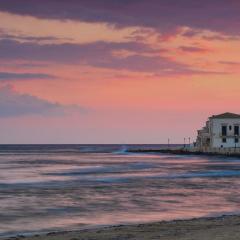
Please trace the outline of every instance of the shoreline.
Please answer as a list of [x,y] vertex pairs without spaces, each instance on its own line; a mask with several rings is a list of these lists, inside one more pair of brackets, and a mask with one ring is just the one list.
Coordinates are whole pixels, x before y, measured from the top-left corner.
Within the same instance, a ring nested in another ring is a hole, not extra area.
[[0,240],[18,240],[22,239],[31,240],[96,240],[108,240],[112,239],[115,240],[142,239],[146,240],[150,239],[177,240],[198,240],[202,239],[207,240],[240,240],[240,215],[223,215],[216,217],[204,217],[181,220],[181,219],[176,220],[155,222],[134,224],[102,226],[93,227],[71,231],[56,231],[38,234],[28,235],[21,234],[10,237],[0,237]]

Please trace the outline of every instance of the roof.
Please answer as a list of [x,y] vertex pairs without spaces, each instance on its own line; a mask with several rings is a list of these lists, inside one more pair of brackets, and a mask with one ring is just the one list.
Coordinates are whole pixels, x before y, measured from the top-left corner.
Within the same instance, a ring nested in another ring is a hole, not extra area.
[[234,118],[240,118],[240,115],[238,114],[227,112],[222,114],[216,115],[214,115],[209,118],[214,119],[228,119],[231,118],[229,119]]

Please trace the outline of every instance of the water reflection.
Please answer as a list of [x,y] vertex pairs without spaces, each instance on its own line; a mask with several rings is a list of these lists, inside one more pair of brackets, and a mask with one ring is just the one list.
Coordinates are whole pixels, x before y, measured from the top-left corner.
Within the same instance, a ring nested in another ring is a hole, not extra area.
[[50,147],[45,151],[41,148],[41,152],[22,150],[17,153],[9,151],[5,155],[3,150],[0,155],[0,234],[5,235],[10,233],[75,229],[86,226],[153,221],[216,215],[228,213],[238,213],[240,205],[240,159],[228,158],[209,158],[205,157],[144,154],[126,154],[118,153],[115,146],[114,151],[89,153],[75,149],[65,151],[63,146],[60,151],[52,151]]

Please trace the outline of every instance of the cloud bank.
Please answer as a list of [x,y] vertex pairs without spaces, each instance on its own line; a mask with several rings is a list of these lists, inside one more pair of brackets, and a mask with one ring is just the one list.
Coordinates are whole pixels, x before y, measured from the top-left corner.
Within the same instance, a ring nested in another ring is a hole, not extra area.
[[83,107],[76,105],[63,105],[59,103],[54,103],[34,96],[27,94],[21,94],[14,90],[11,85],[7,85],[0,88],[0,118],[13,117],[33,115],[48,116],[56,116],[75,113],[83,114],[87,113],[87,109]]
[[41,79],[54,79],[55,77],[56,76],[40,73],[21,73],[5,72],[0,72],[0,81],[18,80],[24,80]]
[[[23,43],[9,39],[0,40],[0,60],[6,61],[7,60],[15,60],[38,61],[53,62],[63,64],[78,64],[87,65],[100,68],[105,68],[119,70],[125,70],[139,72],[147,72],[170,76],[176,74],[185,75],[190,74],[211,73],[218,74],[215,72],[208,72],[191,68],[189,65],[177,62],[169,58],[160,55],[167,49],[154,49],[150,46],[144,43],[130,42],[119,43],[107,42],[98,42],[83,44],[74,44],[70,43],[58,44],[48,44],[26,43],[28,42]],[[118,57],[114,52],[123,50],[129,53],[129,55]]]
[[198,29],[206,29],[233,35],[240,35],[240,13],[239,15],[240,3],[238,0],[203,0],[199,1],[187,0],[147,0],[101,0],[70,0],[66,1],[46,0],[39,1],[37,0],[9,0],[7,1],[0,1],[0,10],[3,11],[23,15],[29,15],[41,18],[66,20],[65,19],[77,20],[91,22],[102,22],[112,24],[119,27],[137,26],[154,28],[162,32],[175,32],[179,27],[186,26]]

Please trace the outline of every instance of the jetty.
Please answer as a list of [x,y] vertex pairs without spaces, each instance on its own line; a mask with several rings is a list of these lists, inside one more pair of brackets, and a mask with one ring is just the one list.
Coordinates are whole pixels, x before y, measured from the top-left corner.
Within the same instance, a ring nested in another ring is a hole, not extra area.
[[215,156],[221,156],[236,157],[240,157],[240,149],[218,149],[210,151],[205,151],[194,148],[174,148],[168,147],[170,148],[152,149],[129,149],[128,152],[135,153],[161,153],[166,154],[185,155],[196,155]]

